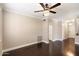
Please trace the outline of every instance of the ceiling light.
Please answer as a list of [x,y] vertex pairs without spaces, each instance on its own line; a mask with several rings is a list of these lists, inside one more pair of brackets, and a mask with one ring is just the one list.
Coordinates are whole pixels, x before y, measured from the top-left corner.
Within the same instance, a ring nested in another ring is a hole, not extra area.
[[45,11],[44,12],[44,16],[49,16],[49,11],[47,10]]

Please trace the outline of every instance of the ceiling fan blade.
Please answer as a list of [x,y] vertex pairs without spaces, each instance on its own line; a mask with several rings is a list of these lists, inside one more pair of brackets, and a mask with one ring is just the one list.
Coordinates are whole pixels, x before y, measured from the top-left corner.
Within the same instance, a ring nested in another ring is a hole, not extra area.
[[43,12],[45,10],[39,10],[37,11],[33,11],[36,12]]
[[58,3],[49,8],[50,9],[54,8],[62,4],[60,3]]
[[55,14],[57,12],[53,11],[50,11],[50,12]]
[[43,3],[40,3],[40,4],[43,8],[45,11],[45,7]]
[[48,8],[48,4],[46,2],[46,8]]

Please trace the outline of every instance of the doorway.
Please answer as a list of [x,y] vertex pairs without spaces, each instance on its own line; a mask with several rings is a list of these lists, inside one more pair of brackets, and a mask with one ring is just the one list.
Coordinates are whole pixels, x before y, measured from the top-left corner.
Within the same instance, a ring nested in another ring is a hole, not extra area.
[[64,45],[63,48],[64,46],[64,55],[69,56],[74,56],[75,54],[75,21],[67,21],[65,24],[66,29],[64,29],[65,32],[64,33],[65,37],[63,41]]

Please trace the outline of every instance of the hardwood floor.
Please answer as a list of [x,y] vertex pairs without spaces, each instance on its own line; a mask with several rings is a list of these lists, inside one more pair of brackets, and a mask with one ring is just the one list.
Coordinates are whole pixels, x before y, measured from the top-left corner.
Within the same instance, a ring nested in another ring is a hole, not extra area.
[[69,55],[69,53],[72,53],[72,55],[75,55],[75,38],[66,38],[68,39],[64,39],[63,42],[64,46],[62,47],[64,48],[63,51],[64,55]]
[[[62,42],[57,40],[58,41],[52,42],[51,40],[50,44],[42,43],[44,42],[37,44],[36,44],[29,46],[18,49],[11,51],[3,53],[3,56],[63,56],[62,51]],[[76,56],[79,56],[79,45],[76,44],[75,46],[76,52]],[[51,47],[52,47],[52,48],[51,49]]]
[[48,44],[42,43],[38,43],[40,44],[36,44],[26,47],[25,47],[11,51],[4,53],[3,56],[48,56],[49,55],[49,51],[48,47],[49,49]]
[[75,47],[76,51],[75,49],[76,55],[77,56],[79,56],[79,45],[77,44],[75,44]]
[[53,42],[53,41],[50,40],[49,47],[49,54],[52,56],[63,56],[62,45],[62,41],[57,40]]

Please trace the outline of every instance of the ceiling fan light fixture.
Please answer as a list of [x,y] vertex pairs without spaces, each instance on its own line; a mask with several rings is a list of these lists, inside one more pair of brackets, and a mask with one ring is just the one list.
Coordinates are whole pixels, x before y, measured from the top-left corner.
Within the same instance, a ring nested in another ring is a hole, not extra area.
[[49,11],[47,10],[45,11],[44,12],[44,16],[49,16]]
[[43,16],[49,16],[49,13],[57,14],[55,13],[57,12],[50,10],[57,7],[61,5],[61,3],[56,3],[55,5],[51,6],[50,7],[48,3],[44,4],[45,3],[40,3],[40,4],[43,9],[44,10],[34,11],[37,12],[43,12]]

